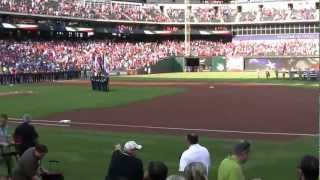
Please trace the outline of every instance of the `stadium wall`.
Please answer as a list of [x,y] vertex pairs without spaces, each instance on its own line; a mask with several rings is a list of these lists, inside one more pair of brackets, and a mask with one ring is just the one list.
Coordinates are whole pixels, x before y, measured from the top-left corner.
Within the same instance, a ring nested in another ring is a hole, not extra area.
[[284,56],[280,57],[250,57],[234,56],[226,57],[218,56],[212,58],[212,65],[211,67],[212,71],[227,71],[231,72],[238,71],[246,71],[269,70],[293,70],[291,69],[298,70],[314,70],[319,71],[320,67],[320,57],[295,57],[291,56],[285,57]]
[[[313,70],[318,71],[320,68],[320,57],[252,57],[232,56],[228,57],[220,56],[208,58],[209,63],[208,65],[210,70],[216,72],[254,71],[261,70],[280,70],[278,71],[287,70]],[[154,74],[159,73],[182,72],[186,70],[186,67],[184,57],[171,57],[160,61],[156,64],[151,66],[151,73]],[[138,71],[139,74],[146,74],[145,70],[143,68]]]
[[293,70],[291,69],[300,70],[314,70],[319,71],[320,65],[320,57],[248,57],[244,58],[244,69],[247,71],[265,70],[269,69],[284,70]]

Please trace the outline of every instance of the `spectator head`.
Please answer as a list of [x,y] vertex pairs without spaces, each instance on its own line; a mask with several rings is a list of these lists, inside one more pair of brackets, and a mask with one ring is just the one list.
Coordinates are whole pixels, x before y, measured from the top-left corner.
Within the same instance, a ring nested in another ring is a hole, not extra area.
[[1,114],[0,117],[0,127],[5,127],[7,124],[8,119],[8,115],[6,114]]
[[198,137],[199,136],[193,133],[191,133],[187,135],[187,140],[190,145],[197,144],[199,139]]
[[158,161],[151,161],[148,166],[147,177],[148,180],[165,180],[167,177],[168,173],[168,169],[166,165],[162,162]]
[[31,116],[28,114],[24,114],[22,117],[22,121],[25,123],[29,123],[31,120]]
[[123,148],[124,152],[128,154],[133,156],[136,155],[137,150],[138,150],[142,149],[142,145],[138,145],[135,141],[129,141],[127,142],[126,142]]
[[313,156],[307,155],[303,157],[298,168],[299,168],[299,180],[317,180],[319,176],[319,159]]
[[184,180],[186,179],[182,176],[176,175],[170,175],[170,176],[165,179],[168,180]]
[[38,159],[42,159],[48,152],[48,148],[44,145],[40,144],[37,144],[35,147],[35,155]]
[[203,164],[199,162],[192,162],[185,168],[184,172],[184,176],[186,180],[207,180],[207,170],[204,164]]
[[249,142],[245,140],[237,144],[234,148],[234,156],[235,154],[237,158],[241,163],[245,163],[248,160],[250,151],[250,146],[251,146]]

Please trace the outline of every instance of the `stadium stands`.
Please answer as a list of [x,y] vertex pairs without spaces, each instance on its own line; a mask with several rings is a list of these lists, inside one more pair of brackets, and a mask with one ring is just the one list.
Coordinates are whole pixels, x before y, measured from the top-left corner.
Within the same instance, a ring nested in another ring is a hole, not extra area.
[[[146,22],[184,22],[184,10],[185,6],[180,4],[170,5],[172,4],[149,4],[117,2],[95,3],[86,3],[86,1],[78,0],[52,1],[36,0],[22,1],[24,0],[4,0],[0,2],[0,11],[7,12],[25,13],[35,15],[43,15],[58,16],[105,20],[139,21]],[[314,1],[307,2],[301,1],[297,1],[288,7],[288,2],[276,2],[264,3],[263,5],[256,3],[249,3],[239,6],[235,4],[228,4],[192,5],[191,22],[209,22],[214,23],[221,22],[264,22],[287,21],[302,21],[310,20],[312,21],[319,20],[319,10],[316,10],[315,3]]]
[[[170,56],[184,56],[184,42],[171,40],[156,42],[119,42],[108,40],[86,41],[22,41],[0,40],[0,69],[0,73],[5,73],[14,71],[23,72],[48,71],[52,71],[76,69],[82,69],[92,65],[96,58],[101,58],[105,56],[109,60],[110,70],[123,69],[134,69],[143,67],[147,63],[154,64],[160,60]],[[262,41],[235,41],[227,43],[201,40],[196,40],[191,42],[191,54],[195,56],[230,56],[234,55],[249,56],[314,56],[319,55],[319,45],[316,41],[310,40],[284,40]]]

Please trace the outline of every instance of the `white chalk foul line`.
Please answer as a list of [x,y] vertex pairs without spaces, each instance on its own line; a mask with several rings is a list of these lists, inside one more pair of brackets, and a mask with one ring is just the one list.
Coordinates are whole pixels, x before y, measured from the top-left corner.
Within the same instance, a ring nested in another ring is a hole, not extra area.
[[[273,132],[252,131],[248,131],[228,130],[223,130],[205,129],[185,128],[164,127],[162,126],[153,126],[133,125],[116,124],[102,123],[88,123],[72,122],[72,121],[68,124],[59,124],[59,121],[41,120],[32,120],[33,124],[45,125],[54,126],[68,127],[71,125],[79,125],[100,126],[119,127],[132,128],[153,129],[164,130],[168,130],[189,131],[208,132],[225,133],[244,134],[265,135],[271,135],[292,136],[304,136],[315,137],[319,136],[319,134],[299,133],[293,133]],[[14,118],[8,118],[11,120],[15,121],[19,121],[22,119]]]
[[[63,127],[68,127],[71,125],[59,124],[49,123],[45,123],[39,122],[41,123],[34,122],[31,124],[37,125],[48,126]],[[11,123],[20,124],[20,122],[14,121],[10,121]]]

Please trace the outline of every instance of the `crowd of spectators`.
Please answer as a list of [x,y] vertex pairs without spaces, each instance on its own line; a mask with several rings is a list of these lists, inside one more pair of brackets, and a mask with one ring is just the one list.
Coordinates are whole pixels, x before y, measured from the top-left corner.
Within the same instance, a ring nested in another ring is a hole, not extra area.
[[185,9],[173,8],[169,8],[166,10],[168,17],[169,15],[170,20],[174,22],[184,22],[185,20]]
[[[103,2],[96,2],[88,3],[87,1],[79,0],[61,0],[57,1],[49,0],[2,0],[0,3],[0,10],[5,11],[31,14],[36,15],[46,15],[59,16],[74,17],[94,19],[113,20],[141,21],[156,22],[184,22],[185,11],[183,6],[178,6],[170,7],[170,5],[163,5],[164,9],[156,5],[149,4],[129,3],[131,4],[107,1]],[[239,22],[256,21],[303,20],[315,20],[319,19],[319,11],[314,8],[308,7],[291,8],[275,7],[259,7],[244,9],[241,12],[236,5],[228,5],[212,6],[205,5],[201,6],[196,6],[191,9],[191,22]]]
[[96,58],[107,57],[110,69],[110,70],[122,68],[131,69],[141,67],[147,62],[151,63],[155,63],[159,60],[166,57],[179,54],[177,53],[182,51],[179,46],[181,42],[170,41],[158,42],[142,42],[132,43],[128,42],[98,41],[35,41],[24,41],[20,42],[14,41],[5,41],[1,40],[1,45],[0,54],[2,55],[0,63],[0,72],[12,72],[16,71],[21,72],[32,72],[36,71],[40,72],[45,71],[70,70],[86,68],[94,63]]
[[[105,58],[108,62],[109,70],[128,69],[138,69],[143,67],[147,64],[154,64],[161,60],[171,56],[184,56],[184,41],[167,40],[154,42],[121,42],[109,40],[83,41],[24,41],[0,40],[0,73],[11,73],[22,72],[26,73],[35,72],[54,72],[64,70],[78,70],[85,69],[90,70],[97,58]],[[227,43],[202,40],[195,40],[191,42],[191,55],[208,57],[215,56],[234,56],[238,55],[243,56],[314,56],[319,55],[319,45],[316,41],[308,40],[288,40],[266,41],[236,41]]]
[[5,0],[0,2],[0,10],[13,12],[26,13],[36,15],[40,14],[41,15],[64,16],[69,17],[76,17],[94,19],[114,20],[141,21],[149,21],[158,22],[169,21],[169,19],[162,14],[159,8],[153,5],[130,4],[116,3],[111,3],[110,1],[101,3],[87,3],[81,0],[67,0],[59,1],[37,0]]
[[[158,161],[150,161],[144,174],[143,162],[137,155],[143,146],[138,144],[134,141],[128,141],[122,147],[120,144],[116,145],[110,161],[109,166],[105,180],[182,180],[208,180],[210,166],[212,159],[210,156],[210,152],[203,146],[198,143],[198,135],[192,133],[187,135],[188,147],[182,154],[180,160],[179,171],[181,175],[168,175],[168,168],[164,162]],[[242,166],[250,159],[249,157],[251,153],[251,144],[247,141],[241,141],[234,146],[232,153],[227,156],[220,164],[218,168],[217,180],[245,180],[246,176]],[[317,180],[319,175],[319,159],[313,156],[305,155],[298,166],[298,180]]]
[[236,22],[236,17],[241,15],[241,13],[238,13],[237,9],[236,7],[224,6],[217,7],[209,6],[210,7],[203,6],[205,7],[201,7],[194,9],[194,13],[197,18],[198,16],[198,21],[201,22]]
[[199,22],[250,22],[257,21],[255,22],[274,21],[278,21],[282,20],[282,21],[305,20],[314,20],[319,19],[319,13],[316,9],[312,8],[295,9],[283,8],[265,8],[267,7],[262,8],[258,8],[251,10],[245,10],[245,9],[240,12],[237,9],[237,7],[224,6],[216,7],[211,6],[207,7],[201,7],[194,9],[194,13],[197,18]]
[[318,42],[311,41],[307,40],[308,41],[298,40],[281,40],[279,41],[275,41],[277,43],[273,43],[274,41],[246,41],[240,42],[242,41],[236,42],[236,41],[232,44],[234,45],[234,49],[233,53],[238,55],[245,56],[300,56],[310,56],[314,55],[318,56],[319,54],[319,47]]
[[259,8],[255,10],[245,11],[241,13],[240,22],[253,21],[278,21],[282,20],[283,21],[304,20],[314,20],[319,19],[319,11],[318,11],[314,8],[290,9],[292,8],[279,8],[273,7],[275,8],[270,8],[262,7],[264,8]]

